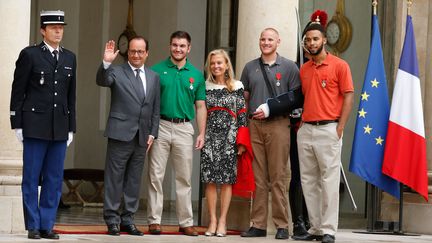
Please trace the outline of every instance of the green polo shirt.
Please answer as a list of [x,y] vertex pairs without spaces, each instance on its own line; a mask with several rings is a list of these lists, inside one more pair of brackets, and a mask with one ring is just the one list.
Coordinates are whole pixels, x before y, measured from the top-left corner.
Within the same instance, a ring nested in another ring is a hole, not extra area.
[[200,100],[206,100],[205,85],[205,81],[202,73],[197,69],[187,60],[185,65],[180,70],[169,58],[153,66],[152,69],[160,75],[160,115],[170,118],[186,118],[190,120],[194,119],[195,115],[195,101]]

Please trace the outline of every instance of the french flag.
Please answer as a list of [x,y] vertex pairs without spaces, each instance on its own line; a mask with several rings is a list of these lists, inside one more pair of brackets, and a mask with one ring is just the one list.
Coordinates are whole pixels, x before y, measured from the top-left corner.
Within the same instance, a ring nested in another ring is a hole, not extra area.
[[396,78],[391,107],[387,135],[387,141],[385,145],[384,159],[382,168],[382,172],[416,191],[428,201],[428,186],[425,133],[419,74],[415,40],[412,23],[412,17],[408,14],[406,24],[406,33],[399,67]]

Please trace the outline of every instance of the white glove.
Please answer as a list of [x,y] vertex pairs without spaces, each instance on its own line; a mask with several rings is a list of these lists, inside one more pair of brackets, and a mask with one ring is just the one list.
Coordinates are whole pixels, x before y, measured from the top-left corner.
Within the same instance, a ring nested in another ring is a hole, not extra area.
[[69,132],[68,135],[67,146],[68,146],[72,143],[73,139],[73,132]]
[[23,132],[21,128],[17,128],[16,130],[15,128],[15,133],[17,138],[19,142],[23,143]]
[[262,104],[257,108],[257,110],[261,109],[263,112],[265,116],[265,118],[268,118],[270,113],[268,104],[266,103]]

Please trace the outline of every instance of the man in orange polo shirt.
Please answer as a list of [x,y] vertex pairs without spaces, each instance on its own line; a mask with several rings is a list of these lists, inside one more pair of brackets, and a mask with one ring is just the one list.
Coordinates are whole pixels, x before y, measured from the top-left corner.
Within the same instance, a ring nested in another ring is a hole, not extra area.
[[350,68],[345,61],[327,52],[324,47],[326,43],[325,28],[318,23],[313,22],[305,31],[305,48],[310,52],[312,59],[303,65],[300,70],[300,75],[304,97],[304,109],[302,117],[303,124],[299,130],[297,139],[300,165],[302,187],[308,210],[311,227],[306,235],[292,237],[296,240],[322,240],[323,243],[334,242],[338,224],[340,168],[343,131],[353,104],[354,91]]

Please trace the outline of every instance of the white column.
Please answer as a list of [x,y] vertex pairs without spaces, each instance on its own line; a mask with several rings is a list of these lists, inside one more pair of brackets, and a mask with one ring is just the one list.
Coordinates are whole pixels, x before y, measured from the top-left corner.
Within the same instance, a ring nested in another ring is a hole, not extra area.
[[[244,65],[251,60],[260,56],[259,41],[260,34],[264,28],[270,27],[275,28],[279,32],[281,43],[278,49],[279,54],[291,60],[295,61],[297,53],[297,44],[298,46],[296,7],[298,10],[298,0],[239,0],[238,26],[237,37],[236,62],[236,77],[240,78]],[[271,195],[269,201],[269,205],[267,229],[267,233],[274,233],[276,229],[273,223],[271,209]]]
[[9,116],[9,109],[11,88],[15,66],[15,62],[21,49],[29,45],[30,25],[31,0],[16,0],[14,1],[0,1],[0,15],[4,21],[0,21],[0,29],[9,34],[0,35],[0,52],[2,56],[0,63],[1,70],[0,75],[0,107],[0,205],[0,233],[15,233],[24,231],[24,226],[21,191],[22,159],[22,146],[17,140],[13,131],[10,127]]
[[259,35],[264,28],[271,27],[277,29],[280,35],[281,43],[278,49],[279,54],[289,59],[294,60],[296,59],[297,47],[297,26],[296,7],[298,10],[298,0],[268,0],[264,1],[260,0],[240,0],[239,4],[236,59],[236,76],[239,78],[244,65],[249,61],[260,56],[259,45]]

